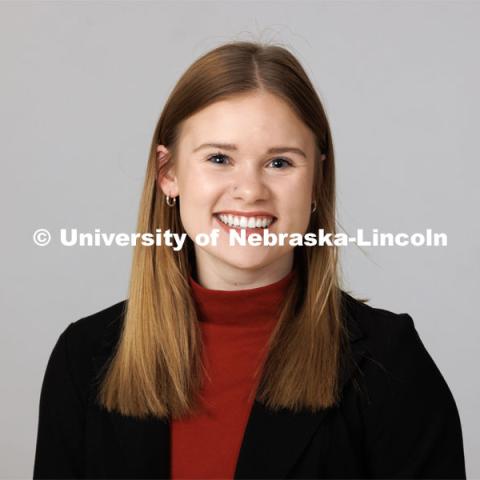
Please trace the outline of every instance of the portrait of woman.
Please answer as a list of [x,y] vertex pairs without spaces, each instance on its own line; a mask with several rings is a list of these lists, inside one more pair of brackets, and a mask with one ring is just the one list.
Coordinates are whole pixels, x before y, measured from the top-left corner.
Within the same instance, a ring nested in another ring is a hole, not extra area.
[[[59,337],[49,359],[42,385],[33,478],[168,478],[175,479],[374,478],[466,478],[461,424],[456,404],[447,383],[420,339],[411,315],[385,310],[353,296],[344,288],[338,266],[338,246],[229,245],[229,232],[317,233],[319,229],[336,233],[335,159],[331,129],[319,95],[297,57],[284,46],[248,41],[225,42],[199,57],[181,76],[167,99],[153,134],[138,215],[137,233],[168,232],[187,235],[184,245],[176,251],[170,245],[135,245],[127,299],[71,323]],[[218,244],[198,245],[194,239],[217,228]]]

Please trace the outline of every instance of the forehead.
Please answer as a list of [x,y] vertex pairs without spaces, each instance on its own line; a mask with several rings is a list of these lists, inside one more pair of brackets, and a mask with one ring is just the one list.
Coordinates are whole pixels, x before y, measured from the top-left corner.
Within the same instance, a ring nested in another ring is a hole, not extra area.
[[180,144],[191,151],[204,142],[238,143],[240,149],[258,146],[263,148],[271,144],[290,143],[294,146],[299,146],[311,151],[314,143],[314,135],[293,110],[284,100],[272,94],[264,92],[256,92],[236,96],[215,102],[190,117],[183,123],[180,136]]

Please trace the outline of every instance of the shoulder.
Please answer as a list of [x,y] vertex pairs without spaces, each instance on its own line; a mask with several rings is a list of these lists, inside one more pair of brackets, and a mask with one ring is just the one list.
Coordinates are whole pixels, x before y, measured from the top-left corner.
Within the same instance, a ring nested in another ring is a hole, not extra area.
[[363,303],[346,294],[344,300],[346,314],[345,321],[347,328],[355,332],[351,344],[356,369],[354,379],[342,405],[345,417],[357,419],[363,430],[362,447],[366,453],[366,459],[372,478],[465,478],[465,471],[461,421],[455,400],[445,379],[421,340],[411,316],[406,313],[397,313]]
[[346,320],[347,328],[357,329],[356,339],[352,345],[359,353],[360,380],[368,394],[368,402],[376,403],[392,398],[405,400],[411,397],[412,403],[421,399],[436,399],[437,404],[442,402],[450,407],[454,404],[451,392],[443,376],[416,330],[413,318],[407,313],[398,313],[366,304],[345,293],[344,297],[347,313]]
[[372,306],[361,300],[355,298],[346,292],[342,290],[342,300],[344,319],[344,323],[354,342],[361,339],[364,343],[364,347],[377,356],[384,356],[390,352],[392,348],[401,344],[415,342],[418,336],[413,319],[408,313],[396,313],[392,311]]
[[108,358],[112,351],[112,346],[119,337],[126,301],[124,300],[71,323],[61,332],[50,354],[43,380],[40,404],[42,415],[55,415],[58,408],[72,408],[77,405],[81,408],[86,407],[99,360],[104,357]]
[[127,302],[124,300],[119,302],[71,323],[62,334],[65,336],[65,340],[68,345],[69,352],[73,355],[78,354],[94,354],[100,348],[107,337],[113,337],[119,334]]
[[52,353],[50,361],[50,369],[65,370],[79,393],[85,399],[90,385],[98,367],[95,361],[103,356],[107,359],[112,352],[114,346],[120,335],[126,304],[126,299],[73,322],[61,333]]
[[413,318],[407,313],[397,313],[386,309],[375,307],[353,297],[346,292],[342,292],[344,309],[344,321],[348,331],[352,332],[353,338],[352,344],[358,341],[359,347],[364,353],[364,357],[379,366],[387,367],[399,363],[406,369],[413,360],[432,363],[432,359],[426,350],[417,332]]

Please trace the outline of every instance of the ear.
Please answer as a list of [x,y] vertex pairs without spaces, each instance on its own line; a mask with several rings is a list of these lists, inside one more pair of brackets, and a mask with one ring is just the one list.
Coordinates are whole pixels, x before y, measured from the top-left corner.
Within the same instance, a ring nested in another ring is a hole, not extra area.
[[164,194],[169,196],[174,197],[178,196],[178,184],[174,168],[170,168],[167,172],[160,176],[160,167],[168,161],[170,157],[170,153],[167,148],[163,145],[157,145],[156,154],[157,152],[156,163],[156,171],[157,173],[156,178],[157,186],[162,190]]

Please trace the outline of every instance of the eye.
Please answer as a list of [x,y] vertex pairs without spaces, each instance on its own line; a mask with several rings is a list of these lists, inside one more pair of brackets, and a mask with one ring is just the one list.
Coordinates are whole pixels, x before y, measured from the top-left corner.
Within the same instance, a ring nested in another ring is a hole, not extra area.
[[[207,157],[208,161],[217,165],[225,165],[225,159],[230,159],[227,155],[220,153],[216,153]],[[283,169],[282,166],[286,166],[290,167],[293,166],[292,162],[284,158],[278,157],[269,163],[277,165],[274,169]]]
[[207,160],[212,162],[213,163],[218,165],[222,165],[226,163],[216,161],[213,159],[224,159],[229,157],[221,153],[216,153],[207,157]]
[[[274,162],[278,165],[280,161],[280,165],[281,165],[283,161],[283,164],[289,165],[287,166],[292,166],[292,163],[288,160],[284,158],[277,158],[271,161],[272,165]],[[277,169],[282,169],[280,168],[274,168]]]

